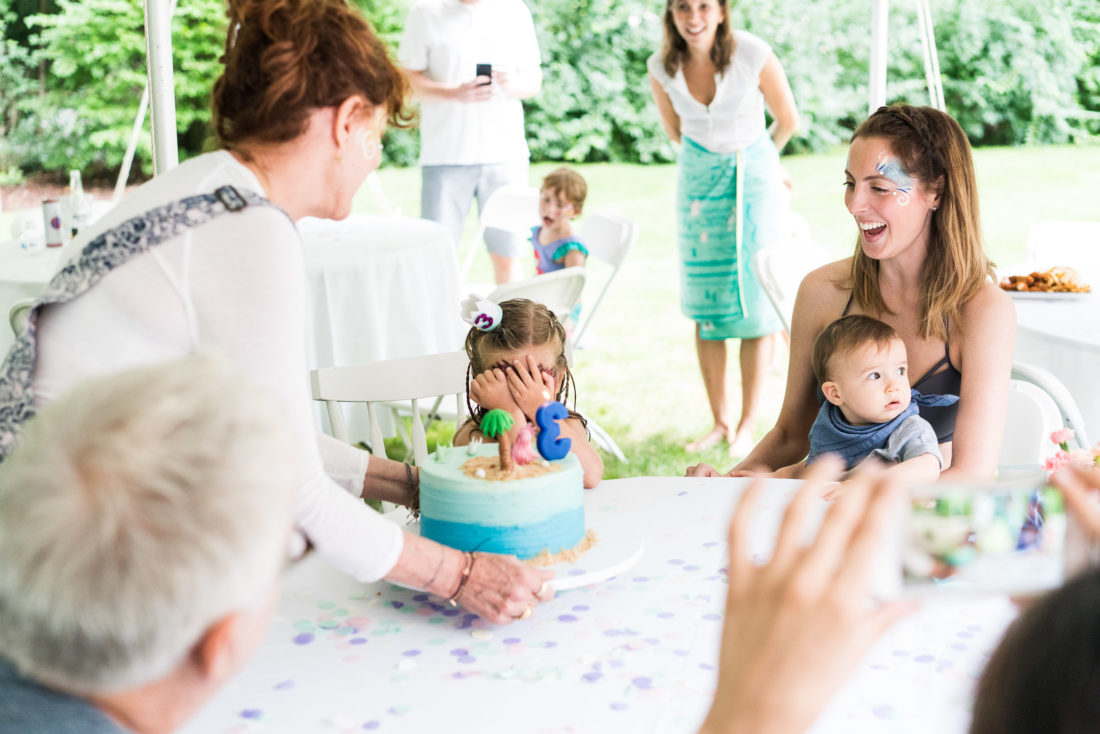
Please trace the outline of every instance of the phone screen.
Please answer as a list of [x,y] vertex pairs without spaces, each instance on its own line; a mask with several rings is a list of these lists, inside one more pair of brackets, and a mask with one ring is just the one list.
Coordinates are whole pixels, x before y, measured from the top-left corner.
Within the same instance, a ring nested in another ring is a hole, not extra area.
[[490,77],[490,81],[483,82],[482,86],[486,85],[491,83],[492,65],[489,63],[478,63],[476,66],[476,76],[481,77]]
[[990,593],[1024,594],[1040,592],[1059,586],[1064,579],[1068,521],[1061,493],[1042,480],[1009,484],[932,484],[914,488],[907,504],[906,522],[900,540],[902,595],[922,596],[931,593],[985,594]]

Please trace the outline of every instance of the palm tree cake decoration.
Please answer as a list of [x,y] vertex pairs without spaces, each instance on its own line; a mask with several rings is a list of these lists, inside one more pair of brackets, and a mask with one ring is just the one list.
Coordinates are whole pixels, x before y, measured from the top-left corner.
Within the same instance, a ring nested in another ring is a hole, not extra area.
[[484,435],[490,438],[497,438],[498,444],[499,466],[502,474],[510,474],[513,468],[513,464],[511,447],[512,443],[510,432],[514,424],[512,416],[506,411],[499,409],[492,409],[482,417],[481,430]]

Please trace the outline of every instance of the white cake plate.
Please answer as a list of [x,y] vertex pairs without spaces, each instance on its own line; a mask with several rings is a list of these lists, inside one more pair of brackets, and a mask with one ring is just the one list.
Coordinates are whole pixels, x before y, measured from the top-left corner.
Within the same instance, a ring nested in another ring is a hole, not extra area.
[[[634,566],[642,556],[644,547],[640,538],[630,532],[617,529],[614,533],[602,531],[600,525],[592,525],[589,529],[595,531],[597,542],[574,562],[566,561],[540,568],[554,572],[555,576],[549,583],[556,592],[577,588],[601,582],[624,572]],[[405,529],[416,534],[420,533],[420,523],[415,521],[404,525]]]

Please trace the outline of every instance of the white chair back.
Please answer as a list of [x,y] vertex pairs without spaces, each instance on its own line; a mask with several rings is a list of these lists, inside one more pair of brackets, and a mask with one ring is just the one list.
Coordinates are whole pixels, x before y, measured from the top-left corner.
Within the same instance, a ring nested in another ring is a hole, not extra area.
[[24,330],[29,312],[35,301],[33,298],[18,300],[9,310],[9,324],[14,336],[19,337]]
[[610,214],[594,213],[586,218],[579,231],[579,238],[588,249],[590,258],[601,260],[611,266],[611,272],[604,282],[596,299],[591,305],[584,308],[587,314],[573,336],[574,345],[579,345],[597,310],[619,270],[623,261],[638,239],[637,225],[631,220]]
[[378,403],[410,400],[412,410],[412,439],[415,462],[421,466],[427,459],[427,445],[424,420],[421,414],[419,399],[455,395],[458,406],[456,428],[465,421],[464,400],[468,362],[465,352],[457,351],[439,354],[312,370],[310,374],[313,399],[325,401],[334,436],[341,441],[348,442],[347,428],[338,402],[365,402],[369,412],[371,450],[374,455],[385,457],[385,448],[377,413]]
[[468,247],[460,271],[460,280],[465,280],[475,257],[480,249],[480,244],[486,228],[500,229],[522,237],[529,237],[530,230],[539,220],[538,212],[539,190],[533,187],[506,185],[497,189],[488,199],[479,214],[479,226]]
[[585,267],[571,267],[521,280],[502,284],[496,287],[488,296],[489,300],[497,303],[514,298],[527,298],[545,305],[562,319],[567,316],[578,302],[583,291],[586,277]]
[[798,244],[795,248],[789,245],[776,246],[759,250],[752,260],[752,267],[765,293],[780,317],[785,329],[789,334],[798,289],[803,279],[808,273],[826,263],[827,257],[821,248],[809,241]]
[[1092,447],[1087,435],[1085,420],[1076,402],[1065,385],[1046,369],[1026,363],[1014,362],[1012,366],[1011,377],[1015,381],[1030,383],[1043,391],[1053,402],[1059,414],[1060,424],[1057,428],[1071,428],[1074,432],[1074,440],[1079,448]]
[[1026,247],[1028,264],[1035,269],[1045,270],[1055,266],[1069,266],[1077,270],[1094,289],[1100,287],[1100,221],[1045,220],[1035,225],[1029,230]]
[[1025,381],[1011,380],[1006,416],[1006,424],[998,464],[1002,468],[1029,468],[1038,469],[1044,460],[1053,454],[1057,447],[1050,441],[1050,434],[1061,427],[1062,423],[1058,409],[1051,397],[1038,386]]

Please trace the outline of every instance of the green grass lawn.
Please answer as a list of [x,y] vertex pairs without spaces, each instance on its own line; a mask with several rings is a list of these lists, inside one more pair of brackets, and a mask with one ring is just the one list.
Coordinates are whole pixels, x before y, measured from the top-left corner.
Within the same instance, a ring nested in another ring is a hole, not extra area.
[[[694,351],[692,322],[679,314],[674,215],[675,167],[597,164],[577,166],[590,185],[586,211],[611,211],[636,220],[641,236],[594,320],[588,348],[578,351],[574,370],[579,394],[578,407],[613,435],[631,461],[625,464],[605,455],[607,478],[640,475],[682,474],[686,466],[701,459],[726,469],[732,462],[719,447],[700,456],[684,453],[683,445],[710,429],[711,421]],[[990,256],[1001,265],[1022,261],[1027,230],[1042,219],[1100,219],[1100,147],[987,148],[975,151],[982,208],[982,224]],[[844,257],[853,248],[855,231],[841,198],[845,150],[823,154],[785,157],[783,161],[794,181],[793,208],[807,219],[815,238],[831,256]],[[385,169],[378,173],[392,202],[410,216],[419,213],[419,172],[415,169]],[[756,426],[758,437],[768,430],[776,417],[785,387],[786,353],[781,351],[766,379],[764,410]],[[740,409],[736,343],[731,342],[728,378],[732,415],[735,419]],[[590,303],[607,273],[601,263],[590,264]],[[479,253],[471,279],[475,282],[491,281],[487,256]],[[535,185],[554,164],[533,165],[530,179]],[[357,200],[357,209],[369,211],[372,205],[365,191]],[[446,429],[433,429],[432,439],[448,440]],[[476,222],[471,214],[466,236],[471,236]]]

